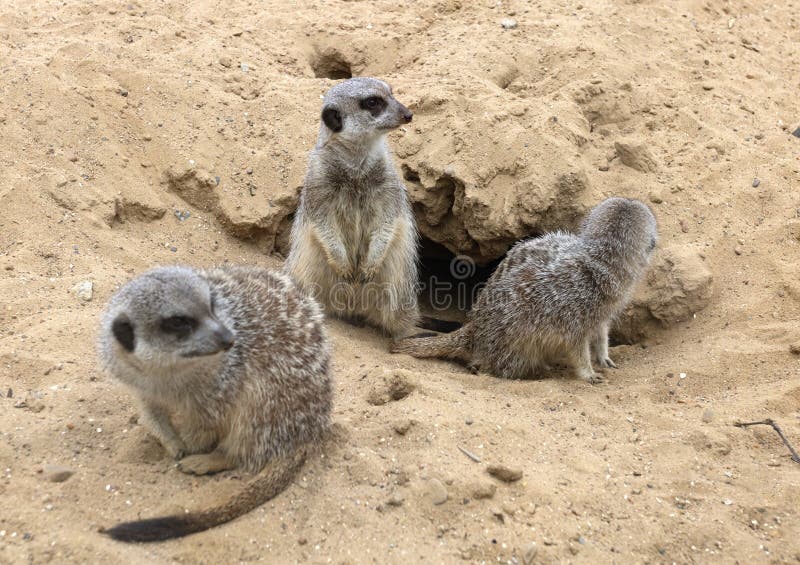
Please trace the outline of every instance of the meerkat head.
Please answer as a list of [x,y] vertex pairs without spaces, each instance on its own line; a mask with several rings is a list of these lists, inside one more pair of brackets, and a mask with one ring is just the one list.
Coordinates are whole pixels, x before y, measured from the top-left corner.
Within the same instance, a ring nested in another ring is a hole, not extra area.
[[656,219],[649,207],[640,201],[633,199],[614,197],[605,200],[595,207],[583,221],[580,234],[584,238],[600,244],[606,253],[613,253],[623,259],[646,265],[657,243],[658,236]]
[[413,114],[410,110],[394,98],[391,87],[386,83],[375,78],[360,77],[346,80],[331,88],[324,97],[321,117],[323,130],[327,130],[328,135],[352,142],[368,141],[382,136],[403,124],[411,122]]
[[183,365],[192,364],[196,359],[218,354],[231,348],[234,343],[234,334],[215,315],[215,299],[206,280],[189,267],[170,266],[153,269],[125,284],[111,299],[103,323],[103,338],[118,358],[127,359],[131,365],[143,369],[173,369]]

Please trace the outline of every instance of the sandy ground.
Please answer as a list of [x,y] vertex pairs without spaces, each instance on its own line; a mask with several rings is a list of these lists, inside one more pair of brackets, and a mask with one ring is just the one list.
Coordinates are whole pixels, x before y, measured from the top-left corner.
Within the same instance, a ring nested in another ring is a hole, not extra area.
[[[772,417],[800,448],[800,359],[789,347],[800,342],[800,140],[790,133],[800,125],[800,3],[708,0],[493,1],[109,1],[77,2],[6,0],[0,7],[0,437],[0,562],[223,562],[250,561],[335,563],[484,562],[795,562],[800,559],[800,470],[771,428],[737,429],[733,422]],[[98,371],[93,347],[99,312],[119,284],[152,265],[179,262],[202,266],[227,261],[279,266],[308,151],[316,136],[321,94],[346,73],[381,76],[416,113],[413,125],[391,135],[427,237],[487,262],[523,234],[567,225],[605,195],[624,194],[649,201],[660,220],[662,249],[691,249],[714,276],[706,306],[681,322],[648,327],[645,337],[611,350],[619,366],[604,385],[592,386],[564,376],[523,383],[470,374],[455,364],[388,355],[388,341],[369,329],[329,322],[335,349],[335,418],[341,438],[305,468],[300,479],[279,497],[235,522],[186,539],[145,546],[122,546],[96,533],[101,525],[211,504],[235,491],[244,477],[234,472],[203,479],[183,476],[138,423],[130,395]],[[409,396],[380,406],[369,403],[370,391],[394,374],[417,385]],[[436,180],[448,166],[456,203],[438,228]],[[523,479],[506,485],[487,475],[486,466],[496,462],[523,470]],[[65,483],[47,480],[50,464],[75,471]],[[93,284],[92,300],[81,300],[72,288],[85,280]],[[516,19],[517,28],[504,30],[502,19]],[[482,459],[474,463],[459,446]]]

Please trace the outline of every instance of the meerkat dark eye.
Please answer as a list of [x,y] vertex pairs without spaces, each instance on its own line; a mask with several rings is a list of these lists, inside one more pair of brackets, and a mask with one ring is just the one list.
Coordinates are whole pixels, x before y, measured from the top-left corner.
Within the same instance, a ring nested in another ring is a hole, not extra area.
[[361,100],[360,104],[361,108],[366,110],[375,116],[379,115],[383,110],[387,106],[385,101],[382,97],[373,96]]
[[186,337],[193,332],[197,325],[197,320],[187,316],[172,316],[167,318],[163,318],[160,323],[161,330],[166,333],[174,335],[180,338]]

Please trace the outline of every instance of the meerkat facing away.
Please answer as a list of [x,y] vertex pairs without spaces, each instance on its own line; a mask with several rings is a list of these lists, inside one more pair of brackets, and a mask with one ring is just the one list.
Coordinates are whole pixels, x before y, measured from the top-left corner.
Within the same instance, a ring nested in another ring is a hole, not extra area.
[[419,320],[416,292],[417,278],[417,231],[406,189],[392,162],[386,140],[387,132],[412,121],[412,113],[394,97],[388,84],[375,78],[352,78],[334,86],[324,96],[320,128],[316,146],[311,152],[299,206],[292,226],[290,250],[285,268],[304,289],[323,303],[327,313],[346,319],[361,319],[395,337],[410,336]]
[[591,348],[599,367],[616,367],[608,353],[608,331],[613,318],[627,305],[635,286],[644,273],[657,240],[657,224],[651,210],[637,199],[610,198],[597,205],[585,219],[578,235],[557,232],[519,243],[512,248],[488,281],[469,316],[469,321],[459,330],[449,335],[415,339],[405,339],[393,345],[392,351],[420,357],[440,357],[458,360],[506,379],[531,377],[548,362],[564,358],[573,366],[578,376],[593,383],[603,380],[591,367]]
[[178,537],[219,525],[247,512],[286,489],[303,464],[307,453],[320,444],[330,425],[332,387],[329,374],[330,352],[319,306],[297,288],[287,275],[253,267],[227,266],[203,271],[179,266],[156,268],[128,282],[112,297],[102,321],[98,347],[101,364],[111,376],[129,386],[141,402],[143,422],[171,455],[178,459],[178,468],[185,473],[204,474],[236,468],[259,474],[228,503],[205,511],[120,524],[104,532],[121,541],[154,541]]

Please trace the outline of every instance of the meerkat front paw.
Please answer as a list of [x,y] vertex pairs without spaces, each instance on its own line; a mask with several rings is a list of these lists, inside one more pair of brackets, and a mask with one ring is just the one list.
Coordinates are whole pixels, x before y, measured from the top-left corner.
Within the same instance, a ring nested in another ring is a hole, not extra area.
[[173,458],[177,460],[182,459],[188,451],[187,447],[181,442],[173,441],[175,442],[169,442],[161,441],[162,445],[169,455]]
[[377,268],[375,267],[368,266],[361,269],[357,276],[357,281],[361,284],[365,284],[373,281],[377,273]]
[[185,457],[178,462],[177,466],[180,471],[187,474],[202,475],[215,473],[229,469],[233,467],[226,456],[216,451],[211,453],[193,455]]

